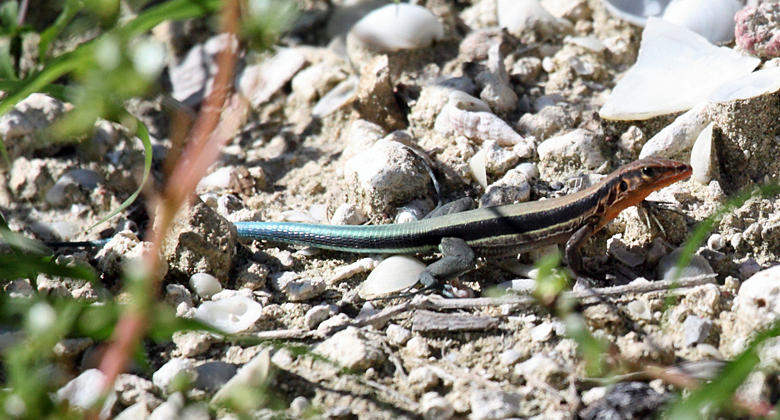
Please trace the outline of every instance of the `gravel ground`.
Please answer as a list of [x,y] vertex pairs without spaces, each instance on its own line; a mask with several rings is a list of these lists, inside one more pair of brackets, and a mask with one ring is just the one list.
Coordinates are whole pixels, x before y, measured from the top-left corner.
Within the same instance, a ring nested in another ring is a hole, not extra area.
[[[773,323],[780,314],[780,237],[780,200],[756,196],[722,218],[683,274],[699,280],[673,292],[664,289],[682,245],[696,226],[736,192],[780,176],[780,95],[776,93],[721,104],[708,110],[714,125],[708,182],[682,181],[650,196],[668,204],[655,219],[631,207],[584,246],[585,265],[601,273],[592,285],[605,293],[602,299],[589,298],[579,282],[574,291],[580,302],[568,314],[528,300],[530,265],[543,251],[499,261],[482,261],[460,280],[483,297],[500,288],[520,295],[507,302],[491,298],[453,303],[422,296],[364,301],[360,286],[381,258],[237,240],[231,222],[292,220],[343,224],[386,223],[420,218],[440,202],[470,196],[485,206],[568,195],[638,157],[643,145],[678,115],[663,115],[642,121],[605,122],[597,114],[617,80],[636,60],[642,29],[611,17],[598,0],[541,1],[552,15],[536,14],[511,31],[498,29],[495,0],[423,2],[443,26],[430,47],[383,52],[345,31],[356,18],[383,3],[370,0],[360,7],[313,0],[304,2],[303,19],[273,52],[243,54],[228,118],[219,126],[233,136],[198,188],[194,205],[181,213],[163,253],[167,264],[160,294],[179,316],[215,319],[227,330],[275,341],[258,344],[197,331],[175,333],[172,342],[145,345],[153,370],[133,369],[118,379],[112,413],[134,418],[235,417],[229,410],[207,411],[205,403],[222,401],[241,387],[269,382],[267,406],[252,413],[255,417],[392,418],[652,418],[680,393],[668,376],[630,374],[649,364],[690,377],[705,376],[744,349],[755,331]],[[85,261],[100,271],[98,285],[40,275],[35,290],[27,279],[4,284],[6,293],[23,297],[37,293],[96,301],[120,297],[122,264],[141,255],[150,212],[144,198],[96,230],[86,231],[135,191],[143,166],[143,145],[119,125],[100,121],[92,134],[72,144],[52,143],[39,134],[71,106],[35,93],[0,118],[0,130],[14,165],[1,169],[0,207],[11,229],[48,242],[114,237],[99,250],[61,250],[59,259]],[[213,73],[215,53],[229,40],[221,36],[205,36],[202,21],[156,28],[153,35],[171,45],[173,56],[162,84],[171,88],[157,98],[132,100],[127,107],[148,126],[154,145],[153,179],[162,180],[164,158],[171,151],[169,98],[196,108]],[[761,362],[738,393],[745,404],[776,403],[780,347],[772,341],[761,350]],[[61,343],[78,378],[60,391],[88,392],[101,344],[73,337]],[[609,376],[597,377],[588,369],[571,334],[579,321],[611,346]],[[188,375],[194,386],[180,393],[173,384],[177,374]],[[770,67],[772,47],[754,48]],[[442,187],[438,197],[430,173]],[[609,295],[609,286],[626,287]]]

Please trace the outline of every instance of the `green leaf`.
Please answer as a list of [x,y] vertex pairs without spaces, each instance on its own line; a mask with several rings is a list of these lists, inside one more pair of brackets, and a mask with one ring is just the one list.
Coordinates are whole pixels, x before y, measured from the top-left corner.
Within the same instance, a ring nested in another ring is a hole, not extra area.
[[29,278],[34,277],[41,273],[47,274],[53,276],[82,279],[91,282],[95,281],[96,275],[94,271],[89,267],[84,265],[66,266],[55,263],[52,258],[48,256],[17,254],[0,255],[0,280],[11,280],[21,278]]
[[72,20],[81,9],[84,3],[80,0],[66,0],[60,13],[54,23],[41,33],[38,48],[38,57],[41,62],[45,62],[45,59],[48,53],[49,46],[54,39],[56,39],[63,30]]
[[14,0],[15,1],[7,1],[0,5],[0,33],[10,35],[15,34],[18,24],[18,2]]
[[144,168],[142,180],[137,190],[117,208],[108,215],[87,229],[90,230],[110,219],[124,210],[135,201],[140,194],[147,180],[151,170],[152,158],[152,147],[150,138],[146,127],[141,121],[136,119],[129,114],[127,116],[134,119],[136,123],[136,135],[141,139],[144,149]]
[[10,247],[14,253],[29,252],[41,255],[49,254],[50,252],[41,242],[28,238],[21,234],[11,231],[6,222],[2,214],[0,214],[0,239]]

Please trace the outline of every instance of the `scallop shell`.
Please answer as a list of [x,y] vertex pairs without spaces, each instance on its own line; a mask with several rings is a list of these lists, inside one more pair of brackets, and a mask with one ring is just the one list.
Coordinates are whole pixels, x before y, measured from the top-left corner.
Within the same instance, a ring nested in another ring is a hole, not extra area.
[[714,46],[701,36],[689,30],[656,18],[649,18],[643,34],[637,62],[617,84],[599,112],[601,118],[609,120],[642,120],[665,114],[688,110],[695,105],[706,101],[711,92],[722,84],[749,74],[761,62],[757,58],[744,56],[728,48]]
[[425,8],[420,6],[402,3],[386,5],[371,12],[355,24],[351,31],[362,43],[377,50],[386,51],[421,48],[429,45],[434,41],[444,38],[444,28],[435,15]]
[[388,257],[378,264],[368,277],[362,284],[359,292],[359,296],[364,299],[371,299],[383,297],[406,290],[417,283],[420,273],[425,269],[425,265],[414,257],[403,255],[397,255]]

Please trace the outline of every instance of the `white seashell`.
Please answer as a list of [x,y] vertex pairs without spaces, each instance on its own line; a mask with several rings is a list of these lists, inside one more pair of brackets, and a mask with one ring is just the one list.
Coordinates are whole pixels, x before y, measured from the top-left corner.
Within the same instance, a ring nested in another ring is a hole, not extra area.
[[433,128],[440,133],[447,135],[454,134],[461,135],[478,142],[493,140],[502,146],[510,146],[527,141],[516,132],[503,120],[489,111],[489,107],[483,102],[461,91],[455,91],[450,94],[450,99],[437,117]]
[[713,139],[712,137],[714,124],[710,122],[698,136],[691,150],[691,157],[690,162],[692,169],[692,179],[702,184],[706,185],[713,177]]
[[519,34],[525,30],[531,29],[539,31],[542,35],[547,36],[572,29],[572,24],[565,19],[555,17],[540,4],[538,0],[498,0],[497,5],[497,14],[499,27],[508,29],[510,33]]
[[444,28],[435,15],[425,8],[420,6],[402,3],[386,5],[371,12],[355,24],[351,31],[362,43],[377,50],[390,51],[419,48],[429,45],[435,40],[444,38]]
[[240,332],[251,328],[262,315],[262,306],[257,302],[244,296],[237,295],[215,301],[203,302],[195,311],[195,319],[199,320],[229,334]]
[[665,9],[662,19],[693,31],[703,36],[713,43],[722,43],[731,41],[734,37],[735,22],[734,16],[742,7],[741,3],[736,0],[672,0]]
[[361,286],[359,296],[364,299],[370,299],[384,297],[407,289],[417,283],[420,273],[425,269],[425,265],[414,257],[403,255],[396,255],[387,258],[378,264],[376,268],[371,272],[366,280]]
[[744,56],[728,48],[714,46],[701,36],[691,31],[656,18],[650,18],[643,32],[638,58],[635,64],[617,84],[599,112],[601,118],[609,120],[641,120],[665,114],[687,110],[697,104],[705,101],[713,90],[725,83],[748,74],[761,62],[759,58]]
[[654,156],[661,157],[674,157],[687,151],[693,144],[697,137],[709,122],[709,118],[706,111],[706,104],[700,104],[676,118],[673,122],[659,132],[649,140],[643,147],[640,153],[639,159]]
[[470,171],[475,180],[481,185],[483,189],[486,189],[488,184],[487,181],[486,165],[487,153],[487,148],[483,147],[469,159],[469,165]]
[[648,16],[661,17],[670,0],[603,0],[603,2],[609,12],[616,16],[633,24],[640,26],[645,26]]
[[712,102],[723,102],[742,99],[746,99],[776,92],[780,89],[780,67],[762,69],[737,79],[727,82],[720,86],[710,94],[709,99]]
[[193,274],[190,278],[189,283],[192,288],[198,296],[207,299],[211,298],[214,294],[218,293],[223,289],[217,278],[210,274],[201,272]]
[[564,39],[564,43],[580,46],[594,52],[598,53],[602,52],[606,49],[606,45],[600,40],[594,36],[566,36]]
[[322,97],[312,109],[312,116],[320,118],[326,116],[342,107],[353,99],[356,93],[359,79],[355,76],[351,76],[337,85]]
[[273,94],[288,82],[305,64],[306,60],[302,53],[293,48],[279,48],[276,55],[260,63],[247,66],[238,76],[238,89],[241,94],[248,99],[255,109],[271,98]]

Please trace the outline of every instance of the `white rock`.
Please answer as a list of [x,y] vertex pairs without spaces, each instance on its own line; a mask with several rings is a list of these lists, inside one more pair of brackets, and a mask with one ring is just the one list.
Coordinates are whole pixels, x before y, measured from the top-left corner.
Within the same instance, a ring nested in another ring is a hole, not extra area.
[[70,381],[57,391],[57,399],[60,401],[68,401],[70,405],[85,409],[90,408],[101,398],[105,380],[105,375],[98,369],[87,369],[78,376]]
[[197,372],[191,359],[181,358],[173,358],[166,363],[153,373],[152,378],[153,384],[166,393],[172,391],[169,388],[174,382],[179,375],[181,375],[190,383],[194,382],[197,378]]
[[553,324],[550,322],[545,322],[532,328],[530,332],[531,337],[532,341],[537,342],[543,342],[548,340],[552,336],[553,330]]
[[434,369],[427,365],[423,365],[412,369],[409,373],[407,379],[408,385],[420,390],[425,391],[429,390],[439,384],[440,380]]
[[255,109],[270,99],[272,95],[288,82],[306,63],[306,59],[302,53],[292,48],[279,48],[274,56],[260,63],[247,66],[238,76],[238,91],[249,100]]
[[701,35],[713,43],[722,43],[731,41],[734,37],[735,23],[734,16],[743,6],[738,0],[672,0],[667,6],[662,16],[663,20],[691,30]]
[[645,320],[649,320],[652,318],[652,314],[649,309],[645,301],[640,299],[636,299],[638,300],[633,300],[626,305],[627,309],[634,319],[635,318]]
[[113,420],[145,420],[149,418],[150,414],[146,404],[142,402],[138,402],[128,407],[117,415]]
[[239,398],[246,389],[256,389],[264,385],[269,380],[269,376],[271,369],[270,349],[266,348],[251,360],[239,369],[237,373],[220,388],[212,398],[211,403],[215,404],[228,401],[232,398]]
[[688,315],[683,323],[684,346],[688,347],[704,342],[709,335],[710,330],[712,326],[712,322],[708,319],[702,318],[695,315]]
[[420,400],[420,411],[422,414],[424,420],[443,420],[452,418],[454,414],[454,409],[452,404],[445,398],[434,392],[428,392],[423,394]]
[[749,74],[760,62],[759,58],[744,56],[726,47],[715,47],[700,35],[660,19],[650,18],[644,30],[637,60],[635,64],[618,83],[599,112],[601,118],[609,120],[643,120],[659,115],[683,111],[705,101],[714,90],[724,83]]
[[518,350],[514,349],[508,349],[501,353],[499,356],[500,363],[503,365],[511,365],[515,363],[523,357],[524,353]]
[[321,323],[339,311],[333,305],[321,304],[313,307],[307,311],[304,317],[304,323],[308,329],[314,329]]
[[210,299],[214,294],[219,293],[222,289],[220,282],[213,276],[207,273],[201,273],[192,274],[189,281],[190,286],[199,297],[206,299]]
[[396,345],[402,346],[406,344],[412,336],[411,332],[407,329],[396,324],[391,324],[387,326],[386,333],[388,340],[392,343]]
[[262,305],[252,299],[238,295],[218,300],[219,301],[204,302],[195,310],[195,318],[227,333],[237,333],[251,328],[262,315]]
[[176,392],[171,394],[166,401],[158,406],[150,415],[149,420],[178,420],[182,418],[180,415],[182,410],[184,407],[184,397],[181,392]]
[[420,274],[427,266],[412,256],[404,255],[397,255],[388,257],[378,264],[375,269],[371,272],[365,282],[363,282],[360,288],[359,295],[362,299],[372,299],[386,296],[406,290],[417,283]]
[[734,340],[733,353],[741,351],[755,332],[772,325],[780,318],[780,264],[767,269],[760,271],[742,283],[734,302],[733,311],[736,316],[735,327],[735,335],[741,335]]
[[706,185],[714,177],[716,169],[714,167],[713,132],[714,123],[710,123],[699,134],[691,150],[691,157],[690,162],[692,169],[692,179],[701,184]]
[[692,146],[699,135],[710,121],[707,112],[707,104],[701,103],[679,116],[670,124],[660,131],[654,136],[643,146],[639,156],[641,158],[649,157],[653,156],[658,157],[677,157],[686,153]]
[[579,36],[575,37],[569,36],[564,37],[564,43],[567,43],[575,45],[580,46],[594,52],[599,53],[603,52],[606,48],[606,45],[600,40],[594,36]]
[[517,106],[518,98],[511,85],[504,65],[504,58],[500,51],[501,43],[495,42],[488,48],[487,70],[476,75],[476,81],[482,88],[480,94],[480,98],[488,104],[494,110],[501,113],[514,111]]
[[332,285],[361,273],[367,272],[376,268],[379,262],[378,258],[366,257],[348,265],[339,267],[334,270],[332,277],[328,279],[328,284]]
[[393,51],[407,49],[414,49],[428,46],[434,41],[444,38],[444,28],[435,15],[425,8],[420,6],[403,3],[396,3],[381,7],[371,12],[355,24],[351,31],[354,36],[367,46],[380,51]]
[[557,33],[569,31],[572,29],[571,23],[564,19],[557,18],[551,14],[540,4],[538,0],[498,0],[497,7],[498,22],[500,27],[508,29],[511,34],[520,35],[527,30],[535,30],[543,36],[549,36]]
[[200,331],[193,331],[185,330],[173,332],[172,340],[178,349],[181,356],[186,357],[193,357],[202,354],[208,350],[212,341],[212,335],[208,333]]
[[343,367],[350,369],[364,370],[377,365],[384,361],[386,356],[378,346],[373,341],[368,339],[360,330],[354,327],[349,327],[344,330],[340,331],[321,343],[315,347],[315,352],[334,361]]

